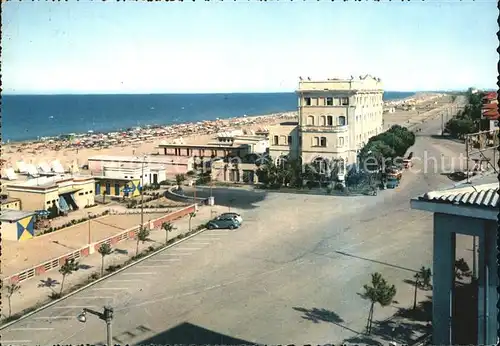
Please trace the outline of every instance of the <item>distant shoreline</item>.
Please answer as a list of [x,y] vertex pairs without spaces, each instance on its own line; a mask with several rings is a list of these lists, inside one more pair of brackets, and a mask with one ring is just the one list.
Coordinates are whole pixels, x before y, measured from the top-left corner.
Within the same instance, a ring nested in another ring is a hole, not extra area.
[[[204,120],[180,122],[172,121],[159,124],[140,125],[123,127],[109,127],[91,132],[73,131],[64,131],[66,132],[47,136],[34,136],[25,139],[2,141],[2,145],[13,145],[25,143],[38,143],[50,140],[56,141],[60,141],[64,140],[64,137],[73,134],[78,137],[93,134],[98,135],[103,134],[107,134],[115,132],[125,132],[130,129],[134,129],[138,128],[145,129],[150,128],[154,129],[159,128],[182,126],[201,123],[205,121],[217,121],[214,119],[209,120],[205,119]],[[399,99],[395,98],[384,101],[384,105],[393,105],[402,103],[406,100],[416,98],[420,95],[432,94],[430,93],[417,93]],[[296,108],[288,110],[283,110],[266,114],[256,114],[248,115],[247,118],[266,117],[281,113],[297,112]],[[220,120],[227,121],[241,119],[245,118],[245,116],[234,116],[232,117],[221,117]],[[63,95],[26,95],[17,94],[9,96],[61,96]],[[66,96],[85,96],[78,94],[69,94]],[[108,96],[105,94],[96,94],[92,96]],[[230,94],[220,93],[217,95],[232,95]],[[197,94],[200,95],[216,95],[214,94]],[[126,94],[120,94],[126,96],[130,96]],[[407,93],[405,92],[396,92],[399,93]],[[256,95],[260,93],[252,93]],[[191,94],[183,94],[187,96]],[[274,93],[277,94],[284,94],[282,93]]]

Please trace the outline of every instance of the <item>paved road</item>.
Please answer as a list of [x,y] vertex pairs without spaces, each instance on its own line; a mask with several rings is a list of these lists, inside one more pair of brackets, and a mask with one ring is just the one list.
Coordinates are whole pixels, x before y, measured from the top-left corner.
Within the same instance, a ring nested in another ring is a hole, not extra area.
[[[256,192],[245,199],[238,190],[216,189],[216,199],[239,197],[238,207],[244,218],[244,225],[236,231],[208,231],[121,273],[2,331],[2,344],[96,344],[105,340],[105,327],[103,322],[89,315],[87,324],[80,324],[75,317],[84,306],[97,309],[108,302],[115,307],[114,335],[118,344],[149,344],[198,343],[229,344],[253,343],[266,344],[315,344],[335,343],[361,336],[369,304],[358,296],[363,284],[367,283],[372,272],[378,271],[398,287],[397,304],[374,312],[376,321],[387,318],[399,308],[410,306],[413,292],[412,286],[402,283],[423,265],[430,266],[432,250],[432,219],[430,214],[409,210],[409,198],[450,182],[445,176],[431,172],[415,173],[407,172],[400,189],[385,191],[374,197],[338,197]],[[441,140],[431,137],[441,126],[439,118],[422,126],[422,133],[413,149],[415,155],[441,156]]]

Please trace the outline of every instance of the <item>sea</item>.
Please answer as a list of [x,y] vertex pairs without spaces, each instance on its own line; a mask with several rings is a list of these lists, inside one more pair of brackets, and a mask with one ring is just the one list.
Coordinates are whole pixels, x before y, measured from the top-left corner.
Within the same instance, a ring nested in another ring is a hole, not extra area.
[[[139,126],[158,125],[167,125],[246,116],[263,115],[297,110],[297,100],[295,92],[286,93],[239,93],[217,94],[151,94],[85,95],[3,95],[1,103],[2,127],[1,126],[2,142],[13,142],[35,140],[44,137],[52,137],[74,133],[86,133],[90,131],[97,133],[117,131]],[[394,100],[413,96],[415,92],[399,92],[389,91],[384,93],[384,100]]]

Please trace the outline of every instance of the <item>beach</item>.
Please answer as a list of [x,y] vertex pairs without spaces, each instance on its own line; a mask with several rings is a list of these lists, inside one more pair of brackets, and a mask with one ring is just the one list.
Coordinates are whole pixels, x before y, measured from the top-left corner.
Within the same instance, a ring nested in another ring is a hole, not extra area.
[[[53,160],[58,160],[66,170],[75,163],[80,167],[87,164],[88,158],[97,155],[131,156],[157,153],[159,144],[171,142],[175,139],[181,138],[187,143],[205,143],[218,133],[240,129],[247,133],[258,131],[265,131],[269,127],[284,121],[297,120],[298,115],[296,111],[256,116],[249,116],[166,126],[144,127],[139,127],[118,132],[100,133],[73,134],[64,139],[56,138],[48,138],[38,141],[15,142],[3,144],[2,161],[3,168],[10,168],[17,169],[16,162],[22,161],[36,165],[45,163],[50,164]],[[420,118],[422,110],[403,110],[398,107],[409,105],[429,110],[440,97],[439,94],[426,93],[414,95],[405,99],[384,102],[385,107],[395,107],[395,113],[384,114],[385,125],[396,124],[407,125],[416,118]]]

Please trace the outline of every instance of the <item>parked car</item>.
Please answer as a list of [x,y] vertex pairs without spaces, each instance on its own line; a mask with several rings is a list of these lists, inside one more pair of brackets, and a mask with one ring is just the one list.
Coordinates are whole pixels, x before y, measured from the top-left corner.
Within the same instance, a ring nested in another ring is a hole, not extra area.
[[243,221],[243,220],[240,214],[232,212],[226,212],[228,213],[223,213],[219,216],[222,217],[232,217],[236,219],[241,225]]
[[235,229],[240,227],[240,223],[237,221],[235,217],[228,216],[224,217],[220,216],[212,220],[207,223],[207,228],[210,229]]

